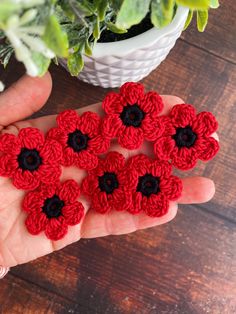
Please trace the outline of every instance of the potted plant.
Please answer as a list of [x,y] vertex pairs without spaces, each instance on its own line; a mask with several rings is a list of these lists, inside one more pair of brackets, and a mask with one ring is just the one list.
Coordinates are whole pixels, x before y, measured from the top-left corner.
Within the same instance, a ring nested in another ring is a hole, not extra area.
[[3,0],[0,3],[0,59],[5,68],[13,52],[17,60],[24,63],[27,73],[32,76],[41,76],[46,72],[52,59],[55,63],[59,62],[67,68],[71,74],[89,83],[106,87],[116,87],[127,81],[138,81],[147,75],[163,61],[167,55],[184,28],[188,26],[195,11],[197,15],[197,26],[199,31],[203,31],[207,23],[209,8],[218,8],[218,0],[100,0]]

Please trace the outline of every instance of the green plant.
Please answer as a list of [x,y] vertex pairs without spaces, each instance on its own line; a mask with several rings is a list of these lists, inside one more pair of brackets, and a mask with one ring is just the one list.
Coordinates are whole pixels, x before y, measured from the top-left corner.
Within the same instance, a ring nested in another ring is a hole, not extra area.
[[131,26],[140,23],[149,13],[152,24],[156,27],[161,28],[169,24],[173,18],[178,5],[188,6],[189,10],[189,14],[186,23],[186,28],[191,21],[194,11],[197,15],[197,26],[200,32],[204,30],[208,19],[208,12],[209,8],[217,8],[219,5],[218,0],[107,0],[1,0],[0,5],[0,60],[5,68],[12,54],[15,53],[16,59],[24,63],[27,73],[32,76],[41,76],[46,72],[52,59],[57,63],[57,58],[66,58],[69,70],[72,75],[77,75],[83,67],[83,54],[91,55],[93,46],[100,37],[101,32],[105,30],[109,30],[115,33],[126,33]]

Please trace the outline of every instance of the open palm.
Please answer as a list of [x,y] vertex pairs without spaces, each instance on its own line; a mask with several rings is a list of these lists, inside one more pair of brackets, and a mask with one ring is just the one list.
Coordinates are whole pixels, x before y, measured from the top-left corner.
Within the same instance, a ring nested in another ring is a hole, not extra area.
[[[10,179],[0,177],[0,265],[7,266],[12,266],[30,261],[59,249],[82,238],[90,238],[104,236],[111,234],[123,234],[165,223],[171,220],[175,217],[177,211],[177,202],[171,202],[169,210],[167,214],[160,218],[153,218],[149,217],[144,214],[132,215],[127,212],[122,212],[112,211],[108,214],[102,215],[93,211],[88,211],[90,205],[82,197],[80,200],[83,204],[87,213],[80,224],[69,228],[68,234],[62,239],[58,241],[51,241],[42,233],[36,236],[29,234],[24,224],[26,215],[22,210],[21,206],[25,191],[17,190],[12,184]],[[49,73],[42,78],[32,78],[25,76],[0,96],[0,123],[1,133],[10,133],[17,134],[19,129],[27,127],[36,127],[46,132],[56,124],[55,116],[48,116],[32,120],[18,122],[40,109],[46,101],[51,91],[51,78]],[[178,203],[196,203],[205,202],[212,198],[214,194],[214,183],[209,179],[201,177],[193,177],[184,179],[183,180],[184,189],[181,197],[178,201]],[[62,181],[69,178],[74,178],[79,184],[86,173],[82,170],[71,167],[63,169]],[[174,104],[184,102],[175,96],[163,96],[165,107],[162,113],[167,113]],[[111,150],[121,151],[126,156],[142,152],[149,154],[149,148],[146,143],[141,149],[130,152],[115,145],[111,146]],[[95,111],[100,113],[101,107],[100,103],[78,110],[79,114],[85,111]]]

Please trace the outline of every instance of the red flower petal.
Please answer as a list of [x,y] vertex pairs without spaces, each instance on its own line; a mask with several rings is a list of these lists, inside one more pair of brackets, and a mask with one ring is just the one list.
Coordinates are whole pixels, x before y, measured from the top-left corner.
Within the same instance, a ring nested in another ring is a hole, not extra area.
[[154,119],[150,116],[152,115],[147,114],[144,119],[142,123],[142,127],[144,134],[145,139],[149,141],[154,141],[160,137],[164,132],[165,131],[165,127],[162,122],[163,121],[162,117],[158,117]]
[[154,176],[160,177],[164,177],[168,178],[171,174],[172,170],[172,166],[171,165],[168,161],[158,160],[154,160],[147,168],[147,172],[152,174]]
[[79,116],[75,110],[65,110],[57,116],[57,123],[59,127],[60,128],[65,131],[68,132],[73,132],[76,128],[78,122],[80,118],[79,117]]
[[80,188],[78,184],[73,180],[67,180],[59,186],[58,193],[60,195],[58,195],[61,200],[65,201],[65,203],[72,203],[76,201],[80,194]]
[[105,160],[102,160],[103,167],[104,173],[105,171],[112,172],[116,172],[124,167],[125,163],[125,159],[123,155],[117,152],[113,151],[107,154]]
[[114,191],[112,194],[112,199],[110,202],[110,204],[113,210],[119,211],[123,211],[128,210],[131,206],[132,208],[132,195],[130,191],[128,190],[124,190],[117,188],[119,189],[114,190]]
[[168,136],[169,137],[162,137],[157,140],[154,144],[154,152],[157,158],[161,160],[169,160],[174,151],[178,150],[177,149],[175,142],[172,138]]
[[120,131],[125,129],[125,126],[123,126],[122,122],[118,115],[114,114],[110,115],[107,115],[103,120],[101,128],[102,132],[102,135],[106,137],[111,139],[112,138],[117,137],[117,135]]
[[14,157],[16,156],[9,155],[8,154],[0,156],[0,176],[7,177],[11,177],[15,172],[18,166],[18,164],[15,158]]
[[102,103],[103,110],[108,114],[117,114],[121,113],[125,104],[123,97],[120,97],[122,96],[118,94],[113,92],[109,92],[105,97]]
[[56,182],[60,177],[62,171],[60,166],[52,164],[43,164],[45,165],[41,165],[37,172],[37,175],[40,181],[44,182],[42,183],[50,184]]
[[51,128],[48,132],[47,135],[47,139],[52,139],[57,141],[63,145],[66,145],[67,144],[68,136],[66,132],[56,127],[55,128]]
[[183,187],[181,179],[175,176],[170,176],[170,177],[166,179],[162,179],[160,183],[160,188],[161,192],[165,194],[165,195],[168,199],[173,201],[178,199],[181,195]]
[[164,105],[161,96],[157,93],[153,91],[149,91],[151,92],[146,93],[142,99],[139,103],[141,109],[146,113],[150,113],[152,116],[152,117],[156,118],[163,109]]
[[198,154],[198,158],[204,161],[207,161],[213,158],[217,153],[219,149],[219,145],[218,141],[211,137],[209,137],[209,138],[201,140],[201,144],[199,146]]
[[144,88],[142,84],[138,83],[131,82],[127,82],[121,86],[120,91],[121,94],[125,99],[128,104],[132,105],[138,102],[139,104],[139,99],[140,101],[144,94]]
[[143,130],[140,128],[136,128],[132,126],[128,127],[126,127],[124,131],[118,135],[118,143],[123,147],[132,150],[137,149],[142,145],[144,138]]
[[186,127],[186,126],[191,124],[191,122],[195,119],[196,115],[196,111],[194,107],[192,105],[184,104],[178,104],[180,105],[175,105],[172,109],[169,115],[169,116],[171,119],[174,126],[179,127]]
[[37,235],[38,234],[45,229],[48,221],[45,214],[35,211],[34,211],[27,216],[25,223],[26,226],[28,231],[33,235]]
[[147,155],[141,154],[137,155],[136,155],[129,158],[127,162],[127,167],[132,170],[133,169],[135,169],[138,173],[140,175],[144,175],[146,172],[147,168],[150,164],[150,160]]
[[132,214],[137,214],[141,212],[142,210],[142,200],[143,198],[141,193],[139,192],[133,192],[132,197],[132,204],[130,208],[127,210]]
[[78,153],[75,153],[71,147],[66,147],[63,151],[63,153],[62,162],[61,162],[63,166],[67,166],[67,167],[75,164],[78,157]]
[[218,125],[218,123],[212,113],[208,112],[202,112],[198,114],[192,125],[193,130],[198,134],[200,134],[203,136],[209,136],[213,134],[217,129]]
[[40,181],[36,178],[34,174],[27,170],[24,171],[20,169],[19,169],[14,173],[13,180],[13,184],[17,189],[28,190],[33,190],[38,187],[38,186],[40,183]]
[[38,190],[39,190],[39,191],[42,196],[43,202],[46,198],[50,198],[53,197],[56,193],[57,189],[58,190],[60,186],[60,181],[56,181],[58,182],[54,182],[53,184],[41,183]]
[[22,206],[23,210],[27,212],[31,212],[35,211],[39,212],[41,209],[44,203],[44,201],[42,198],[42,197],[41,193],[32,191],[34,192],[29,192],[24,198]]
[[107,138],[102,137],[104,136],[99,135],[89,140],[88,144],[89,150],[90,150],[95,154],[101,154],[107,152],[108,149],[110,145],[110,140]]
[[197,161],[197,157],[196,150],[191,148],[181,147],[183,148],[179,149],[175,155],[173,155],[172,159],[172,163],[175,167],[180,169],[183,170],[187,170],[191,169],[196,165]]
[[104,214],[110,211],[111,210],[111,206],[110,206],[107,198],[107,194],[104,192],[96,191],[98,192],[95,192],[92,198],[91,203],[91,208],[98,212],[102,214]]
[[35,149],[40,150],[42,147],[44,143],[44,136],[42,132],[38,129],[29,127],[30,128],[24,128],[19,131],[19,133],[18,137],[20,142],[21,142],[21,146],[30,149]]
[[135,189],[138,183],[138,174],[136,170],[131,168],[125,167],[123,171],[119,171],[117,175],[118,181],[121,186],[126,189]]
[[47,139],[40,153],[40,154],[43,158],[44,162],[47,161],[45,162],[53,163],[61,161],[62,157],[62,146],[55,140],[51,139]]
[[15,135],[11,134],[4,134],[0,136],[0,151],[4,153],[15,155],[20,153],[21,149],[20,143],[18,139]]
[[143,197],[142,206],[142,208],[148,216],[153,217],[161,217],[165,215],[168,211],[169,204],[168,200],[165,196],[164,194],[160,193],[157,195],[151,195],[148,199],[147,197]]
[[84,209],[83,205],[79,202],[74,202],[76,203],[70,204],[68,205],[63,207],[62,212],[63,215],[67,224],[73,226],[79,223],[81,223],[80,222],[84,215]]
[[82,181],[81,189],[82,193],[86,195],[93,195],[94,191],[97,189],[98,185],[98,181],[97,177],[90,174]]
[[62,216],[58,217],[60,218],[54,218],[48,219],[48,222],[45,229],[45,235],[46,235],[48,239],[56,241],[63,238],[67,233],[68,231],[68,226],[67,226],[65,218]]
[[84,134],[86,134],[91,138],[98,135],[99,131],[100,122],[100,118],[96,113],[88,111],[89,112],[84,112],[81,116],[79,122],[78,120],[77,128]]
[[82,169],[88,170],[92,170],[92,169],[96,168],[96,167],[98,163],[98,157],[95,155],[85,150],[84,150],[79,153],[76,161],[75,161],[77,166]]

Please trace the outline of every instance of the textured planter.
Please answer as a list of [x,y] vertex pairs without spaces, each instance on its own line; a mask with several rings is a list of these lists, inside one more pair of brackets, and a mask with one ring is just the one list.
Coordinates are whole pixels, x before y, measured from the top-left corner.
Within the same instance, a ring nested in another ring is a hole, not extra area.
[[[111,87],[117,87],[128,81],[139,81],[157,67],[166,57],[175,44],[176,40],[180,36],[185,24],[188,13],[188,9],[183,7],[179,7],[173,20],[168,26],[160,30],[153,28],[139,35],[132,38],[116,42],[104,43],[97,43],[93,50],[93,54],[91,57],[85,56],[84,58],[85,64],[83,70],[78,77],[80,79],[91,84],[101,86],[106,88]],[[62,65],[66,67],[66,63],[62,59]]]

